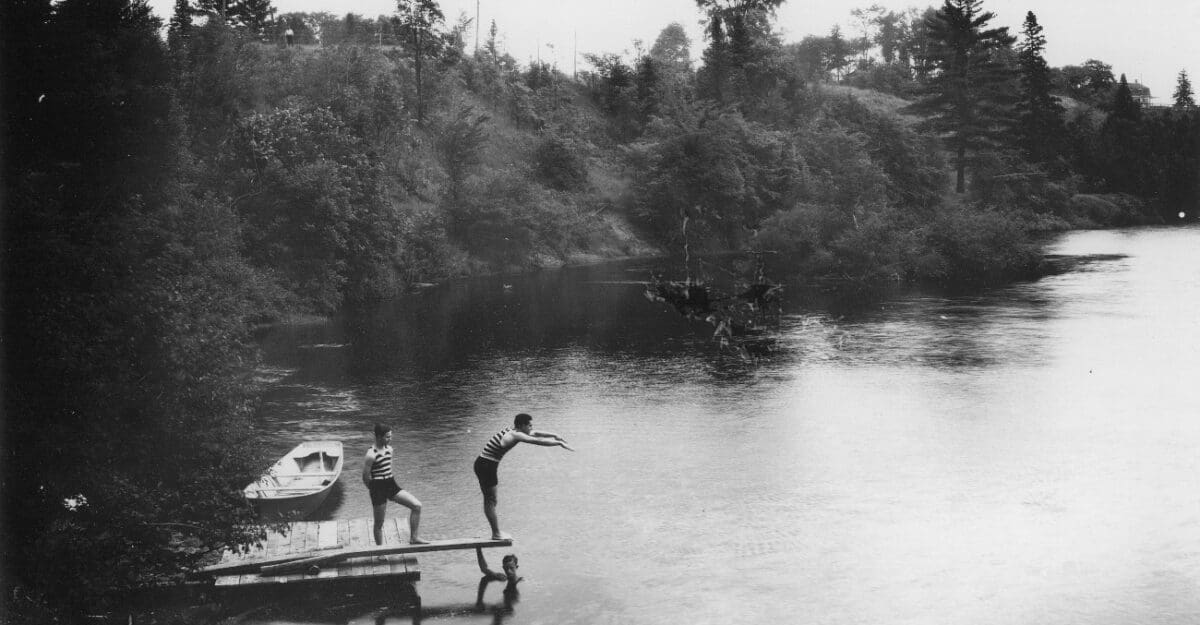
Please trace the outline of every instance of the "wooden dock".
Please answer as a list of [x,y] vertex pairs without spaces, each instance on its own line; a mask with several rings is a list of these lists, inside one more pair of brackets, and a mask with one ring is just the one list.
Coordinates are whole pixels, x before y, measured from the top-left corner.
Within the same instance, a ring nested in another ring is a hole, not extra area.
[[300,584],[357,580],[391,580],[411,583],[420,580],[420,569],[413,553],[446,550],[509,546],[512,540],[464,539],[431,541],[429,545],[410,545],[406,518],[393,517],[386,520],[383,529],[383,546],[375,546],[371,518],[289,523],[285,532],[269,532],[265,541],[245,555],[226,551],[218,563],[201,569],[201,573],[212,576],[218,588],[241,588],[265,585]]

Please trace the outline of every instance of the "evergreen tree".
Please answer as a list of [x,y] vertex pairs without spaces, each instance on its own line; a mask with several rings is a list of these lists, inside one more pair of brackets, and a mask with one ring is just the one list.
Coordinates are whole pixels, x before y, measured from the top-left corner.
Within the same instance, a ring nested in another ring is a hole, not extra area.
[[423,61],[427,54],[434,51],[438,33],[437,28],[444,23],[444,16],[436,0],[398,0],[397,9],[401,27],[407,32],[411,45],[411,52],[414,57],[416,89],[417,93],[417,120],[421,123],[424,119]]
[[1188,75],[1186,70],[1181,70],[1178,76],[1176,88],[1173,95],[1174,104],[1174,108],[1178,110],[1192,110],[1196,108],[1193,91]]
[[1113,96],[1112,113],[1112,117],[1125,120],[1136,121],[1140,119],[1141,113],[1140,105],[1133,97],[1132,92],[1127,81],[1125,74],[1121,74],[1118,84]]
[[226,23],[232,26],[244,27],[256,36],[261,37],[266,31],[274,11],[270,0],[199,0],[199,6],[201,10],[217,14],[224,14]]
[[170,50],[175,54],[179,54],[186,49],[187,40],[191,37],[192,23],[192,17],[196,11],[192,8],[190,0],[176,0],[173,13],[168,26],[168,42]]
[[754,74],[756,65],[761,70],[764,53],[763,40],[769,40],[771,49],[780,47],[777,39],[770,31],[769,21],[783,0],[696,0],[698,7],[706,13],[708,22],[706,31],[711,45],[702,53],[703,65],[698,74],[699,90],[702,96],[724,103],[734,95],[743,95],[742,91],[748,83],[756,82],[755,76],[747,76],[747,68]]
[[909,108],[914,111],[929,116],[923,125],[943,136],[954,155],[957,193],[965,193],[965,171],[981,154],[1000,144],[1003,132],[1010,124],[1010,95],[1004,91],[1013,74],[998,57],[1015,41],[1006,28],[986,28],[995,15],[981,10],[981,0],[945,0],[943,6],[925,21],[930,43],[928,59],[935,69],[924,88],[925,96]]
[[488,38],[485,44],[485,48],[494,64],[498,62],[499,56],[498,43],[497,45],[498,29],[495,20],[492,20],[488,32]]
[[1142,124],[1140,106],[1133,97],[1125,75],[1121,74],[1112,100],[1112,110],[1102,126],[1094,152],[1102,187],[1109,191],[1122,192],[1140,195],[1153,193],[1153,184],[1149,179],[1156,174],[1150,148],[1153,142],[1147,139],[1147,131],[1153,131],[1152,124]]
[[1063,118],[1065,111],[1058,97],[1051,94],[1051,76],[1050,69],[1043,56],[1045,38],[1033,12],[1028,12],[1023,25],[1023,41],[1019,46],[1018,59],[1021,87],[1017,104],[1016,142],[1027,159],[1039,163],[1048,163],[1059,154],[1064,127]]
[[702,53],[702,64],[697,76],[697,91],[699,96],[721,103],[725,102],[727,90],[726,84],[730,61],[727,40],[721,14],[715,12],[709,15],[707,26],[707,35],[709,44]]

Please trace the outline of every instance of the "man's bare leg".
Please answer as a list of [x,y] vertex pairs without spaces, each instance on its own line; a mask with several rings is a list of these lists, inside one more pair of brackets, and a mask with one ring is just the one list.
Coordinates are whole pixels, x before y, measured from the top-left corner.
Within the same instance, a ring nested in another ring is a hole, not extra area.
[[382,504],[377,506],[373,506],[373,510],[374,524],[373,528],[374,538],[376,545],[382,545],[382,527],[385,519],[386,511],[386,501]]
[[508,538],[510,537],[500,531],[496,512],[497,490],[497,486],[491,486],[484,494],[484,512],[490,526],[493,540],[499,540]]
[[421,502],[410,493],[404,490],[402,490],[394,496],[392,500],[401,505],[407,507],[410,511],[409,519],[410,535],[410,544],[428,544],[428,542],[420,539],[418,532],[420,522],[422,506]]

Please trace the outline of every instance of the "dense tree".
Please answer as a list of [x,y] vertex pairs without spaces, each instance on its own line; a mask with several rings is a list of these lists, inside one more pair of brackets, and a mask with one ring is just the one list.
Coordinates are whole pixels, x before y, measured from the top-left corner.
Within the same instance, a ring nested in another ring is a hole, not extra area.
[[746,121],[739,113],[723,114],[704,109],[656,142],[646,145],[645,162],[639,165],[637,216],[662,237],[677,240],[684,219],[695,237],[732,243],[757,226],[766,215],[792,205],[796,198],[800,164],[786,133],[771,130],[757,123]]
[[874,18],[878,29],[875,42],[880,47],[880,55],[884,63],[890,64],[900,60],[900,52],[903,48],[905,33],[905,26],[900,13],[890,12],[880,13]]
[[[5,568],[3,610],[14,622],[74,622],[124,603],[126,591],[153,582],[176,578],[201,555],[198,545],[242,544],[256,535],[239,489],[258,463],[247,444],[249,386],[245,373],[256,359],[249,333],[259,277],[238,259],[237,225],[223,201],[192,194],[182,116],[172,100],[170,63],[159,35],[161,25],[144,2],[68,0],[30,9],[21,25],[4,20],[5,87],[14,89],[14,107],[2,111],[5,150],[4,307],[4,484]],[[13,65],[39,72],[35,81],[8,83]]]
[[1056,86],[1074,99],[1106,109],[1110,107],[1111,103],[1112,92],[1116,85],[1116,81],[1110,65],[1095,59],[1090,59],[1080,66],[1067,65],[1054,71]]
[[925,22],[932,47],[928,52],[929,59],[936,68],[924,90],[925,96],[912,106],[912,110],[928,115],[925,125],[943,136],[954,155],[956,175],[956,192],[963,193],[966,187],[966,170],[980,153],[998,145],[1008,124],[1010,95],[1005,90],[1011,79],[1011,72],[998,57],[1015,41],[1006,27],[990,28],[986,26],[996,15],[980,9],[981,0],[945,0],[943,6]]
[[417,122],[424,121],[423,65],[425,57],[436,52],[436,43],[438,39],[438,29],[444,22],[444,16],[436,0],[397,0],[397,14],[401,28],[407,34],[415,65],[417,96]]
[[346,296],[356,300],[377,295],[379,281],[388,282],[399,219],[384,198],[380,164],[368,154],[361,139],[348,132],[343,122],[328,109],[293,99],[284,107],[245,118],[239,124],[231,146],[233,160],[235,207],[244,224],[247,255],[251,263],[277,276],[288,290],[298,296],[307,309],[329,312],[337,308]]
[[1034,13],[1030,11],[1026,16],[1022,31],[1023,38],[1018,48],[1018,62],[1020,73],[1020,92],[1015,106],[1017,114],[1016,125],[1016,142],[1026,158],[1033,162],[1045,164],[1054,160],[1062,153],[1063,117],[1065,111],[1058,98],[1051,93],[1051,77],[1049,67],[1043,56],[1045,37]]
[[675,22],[668,25],[660,32],[650,50],[649,54],[650,58],[654,59],[664,71],[688,72],[691,68],[690,41],[684,29],[679,23]]
[[699,7],[706,13],[709,44],[702,55],[703,65],[697,74],[699,95],[721,103],[750,98],[760,100],[775,87],[776,72],[771,66],[781,46],[778,36],[772,32],[771,25],[775,10],[784,0],[696,0]]
[[172,16],[168,26],[168,43],[171,50],[176,53],[185,48],[187,41],[191,35],[193,20],[196,11],[191,5],[191,0],[176,0]]
[[833,75],[835,79],[839,80],[843,77],[845,69],[850,63],[851,48],[841,33],[840,26],[833,26],[827,39],[828,43],[825,53],[825,70]]
[[933,52],[936,43],[931,37],[931,32],[928,25],[936,19],[937,10],[932,7],[927,7],[922,14],[913,9],[908,15],[908,39],[901,45],[898,55],[902,63],[911,64],[913,75],[919,84],[924,85],[936,68],[936,57]]
[[1113,118],[1130,121],[1137,121],[1141,115],[1141,108],[1137,101],[1133,96],[1132,92],[1126,78],[1125,74],[1121,74],[1120,78],[1113,96],[1113,100],[1111,108]]
[[1173,94],[1173,106],[1178,110],[1194,110],[1196,107],[1193,90],[1186,70],[1181,70],[1178,75],[1176,88]]
[[673,22],[661,31],[647,56],[639,62],[637,80],[641,108],[645,117],[652,115],[673,115],[690,101],[694,93],[694,75],[691,64],[690,41],[681,25]]
[[224,15],[226,22],[233,26],[244,27],[257,36],[262,36],[271,22],[274,11],[270,0],[198,0],[198,8],[202,11],[217,15]]
[[472,106],[461,105],[436,123],[436,144],[449,180],[446,199],[452,203],[460,201],[466,176],[480,163],[481,151],[487,140],[486,125],[490,117],[476,112]]
[[616,54],[584,54],[585,59],[595,68],[595,74],[598,82],[592,86],[593,96],[607,114],[619,121],[633,117],[636,110],[634,103],[634,95],[635,73],[625,60]]

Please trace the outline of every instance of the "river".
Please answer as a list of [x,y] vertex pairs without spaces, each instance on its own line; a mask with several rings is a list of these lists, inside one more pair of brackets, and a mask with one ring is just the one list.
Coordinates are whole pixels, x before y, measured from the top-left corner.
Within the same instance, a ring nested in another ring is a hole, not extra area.
[[[345,473],[318,519],[370,516],[359,474],[376,420],[394,425],[398,480],[424,502],[422,533],[429,539],[487,535],[472,463],[486,439],[520,412],[532,413],[535,428],[560,433],[577,451],[519,445],[500,466],[499,517],[520,558],[520,600],[505,606],[498,587],[487,589],[482,610],[474,609],[479,574],[471,551],[422,554],[421,610],[401,611],[381,597],[353,597],[317,605],[269,604],[243,618],[244,623],[530,623],[1113,624],[1200,623],[1200,227],[1074,232],[1055,240],[1046,250],[1068,269],[1036,281],[958,295],[909,288],[861,302],[838,300],[790,279],[774,353],[750,363],[711,342],[711,328],[642,297],[648,263],[632,262],[448,283],[373,309],[325,322],[278,327],[262,337],[268,386],[258,438],[276,456],[303,439],[340,438],[348,450]],[[495,569],[504,550],[489,550]]]

